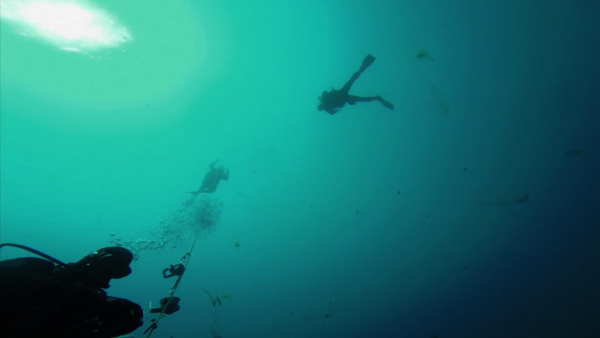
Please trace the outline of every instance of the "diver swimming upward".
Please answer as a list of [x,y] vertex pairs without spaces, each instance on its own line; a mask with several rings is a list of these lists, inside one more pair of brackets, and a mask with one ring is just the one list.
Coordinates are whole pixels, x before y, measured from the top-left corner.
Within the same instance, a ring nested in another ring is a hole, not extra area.
[[320,112],[324,110],[332,115],[336,113],[347,103],[350,105],[354,105],[358,102],[368,102],[377,100],[389,109],[394,110],[394,105],[391,103],[385,100],[379,95],[371,97],[362,97],[349,94],[349,91],[355,80],[359,78],[360,74],[375,61],[375,57],[369,54],[364,59],[359,71],[355,72],[348,82],[339,90],[332,89],[330,92],[324,90],[320,98],[320,103],[317,108]]
[[229,176],[229,170],[222,166],[216,167],[215,164],[220,160],[216,160],[209,164],[209,171],[206,173],[201,186],[197,191],[187,192],[196,196],[202,193],[212,193],[216,191],[218,184],[220,180],[228,180]]

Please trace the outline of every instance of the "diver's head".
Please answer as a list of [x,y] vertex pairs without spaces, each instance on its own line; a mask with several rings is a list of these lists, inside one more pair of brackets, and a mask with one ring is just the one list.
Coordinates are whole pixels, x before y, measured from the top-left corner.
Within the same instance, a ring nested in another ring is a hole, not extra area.
[[317,110],[319,111],[323,111],[325,107],[325,103],[326,99],[329,94],[329,92],[327,91],[323,91],[321,96],[317,99],[319,99],[319,105],[317,106]]
[[129,266],[133,259],[133,255],[128,249],[121,247],[109,247],[100,249],[96,252],[85,257],[73,265],[76,269],[86,274],[89,284],[98,287],[105,288],[109,287],[108,282],[112,279],[119,279],[131,274],[131,269]]
[[105,289],[110,287],[109,283],[111,279],[118,279],[127,276],[132,272],[129,266],[133,259],[133,255],[128,249],[120,247],[106,247],[88,255],[76,263],[69,263],[64,267],[56,268],[53,274],[53,278],[71,286],[90,288],[103,288]]
[[131,273],[131,269],[129,266],[133,259],[133,254],[128,249],[121,247],[108,247],[98,250],[95,256],[96,258],[94,264],[90,264],[97,274],[101,274],[112,279],[119,279],[127,276]]

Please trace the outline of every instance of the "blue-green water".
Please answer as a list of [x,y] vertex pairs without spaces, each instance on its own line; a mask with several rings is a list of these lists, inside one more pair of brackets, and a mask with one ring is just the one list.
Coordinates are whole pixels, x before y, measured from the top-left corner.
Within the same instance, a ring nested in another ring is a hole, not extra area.
[[[3,8],[0,58],[1,241],[31,246],[66,262],[77,261],[92,250],[110,245],[111,233],[126,238],[143,238],[180,204],[185,192],[199,188],[209,163],[217,159],[232,172],[211,197],[224,203],[220,221],[211,234],[200,235],[177,294],[182,299],[180,311],[163,319],[153,337],[210,337],[215,322],[224,337],[599,337],[600,233],[600,122],[599,113],[600,45],[597,1],[267,1],[112,1],[76,3],[108,17],[96,22],[110,33],[101,41],[93,37],[62,37],[47,25],[35,31],[46,16],[25,16],[17,7]],[[145,307],[166,296],[174,281],[161,278],[162,269],[179,261],[187,247],[142,254],[129,277],[111,282],[110,295],[131,299]],[[378,58],[352,86],[352,95],[380,95],[395,104],[394,112],[375,102],[347,106],[333,116],[316,109],[321,91],[342,86],[369,53]],[[29,254],[13,248],[2,248],[2,260]],[[216,312],[202,287],[224,301]],[[148,319],[136,336],[149,326]]]

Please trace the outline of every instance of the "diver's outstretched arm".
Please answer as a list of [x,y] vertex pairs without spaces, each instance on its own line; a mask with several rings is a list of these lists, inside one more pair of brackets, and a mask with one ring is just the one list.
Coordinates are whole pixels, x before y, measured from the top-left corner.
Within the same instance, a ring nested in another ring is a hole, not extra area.
[[214,169],[214,165],[221,159],[218,159],[214,161],[209,164],[209,169]]

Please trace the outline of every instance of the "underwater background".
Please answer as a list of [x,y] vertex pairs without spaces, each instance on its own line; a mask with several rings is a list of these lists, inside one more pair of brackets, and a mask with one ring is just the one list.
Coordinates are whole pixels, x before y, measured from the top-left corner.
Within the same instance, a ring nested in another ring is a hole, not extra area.
[[[189,191],[198,190],[209,163],[218,159],[231,173],[209,197],[222,204],[219,223],[198,237],[176,295],[181,298],[181,311],[163,318],[152,337],[600,337],[600,179],[600,72],[599,1],[435,1],[334,0],[330,1],[52,1],[2,1],[0,97],[1,242],[27,245],[66,262],[75,262],[93,250],[111,245],[113,237],[144,238],[180,205]],[[109,295],[130,299],[145,308],[167,295],[175,279],[164,279],[161,272],[191,250],[187,244],[138,252],[131,276],[110,282]],[[378,58],[353,85],[351,95],[380,95],[395,105],[394,112],[375,102],[347,106],[333,116],[316,109],[321,91],[343,86],[368,53]],[[14,248],[2,248],[2,260],[31,254]],[[150,321],[134,333],[141,338]],[[213,306],[213,296],[223,301]]]

